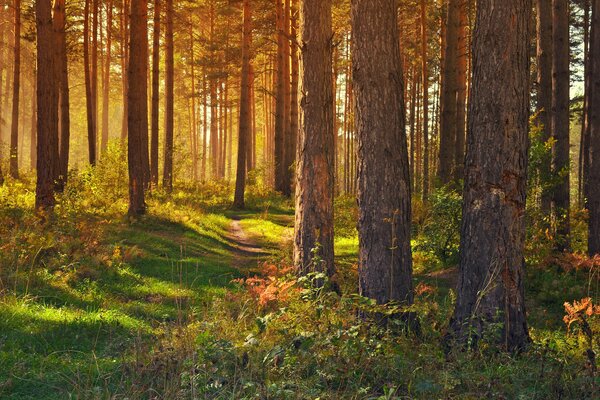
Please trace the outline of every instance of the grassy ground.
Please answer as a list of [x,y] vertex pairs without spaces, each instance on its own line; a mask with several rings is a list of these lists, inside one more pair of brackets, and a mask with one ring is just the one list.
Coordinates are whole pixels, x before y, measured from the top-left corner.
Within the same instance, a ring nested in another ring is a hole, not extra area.
[[[424,330],[418,338],[379,329],[357,318],[357,310],[373,307],[356,295],[356,203],[350,198],[337,199],[336,242],[337,266],[344,293],[342,297],[311,289],[289,275],[293,216],[289,203],[263,193],[250,194],[248,211],[229,210],[228,187],[215,185],[197,190],[187,187],[168,196],[158,192],[148,199],[149,215],[134,222],[124,218],[126,207],[123,186],[111,186],[91,175],[82,174],[71,181],[72,190],[63,196],[51,222],[44,224],[31,211],[34,199],[29,184],[10,183],[0,191],[0,398],[5,399],[144,399],[215,398],[331,399],[454,398],[592,399],[597,395],[598,377],[592,377],[583,352],[587,347],[583,335],[566,335],[563,322],[563,302],[599,293],[591,270],[529,266],[527,296],[533,345],[531,351],[521,356],[508,356],[485,344],[476,352],[454,353],[446,357],[440,344],[453,305],[456,268],[435,260],[437,240],[427,229],[415,232],[416,310]],[[598,334],[592,346],[598,349]]]

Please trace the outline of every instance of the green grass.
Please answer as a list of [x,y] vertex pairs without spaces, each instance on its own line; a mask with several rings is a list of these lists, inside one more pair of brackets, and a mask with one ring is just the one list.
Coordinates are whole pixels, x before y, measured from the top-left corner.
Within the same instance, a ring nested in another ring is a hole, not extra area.
[[[134,361],[142,349],[149,349],[165,331],[188,323],[216,297],[222,297],[231,286],[231,280],[244,276],[248,271],[232,268],[235,244],[227,238],[232,215],[224,206],[201,207],[181,194],[173,197],[174,201],[162,203],[162,198],[150,199],[150,214],[132,223],[126,221],[114,211],[124,209],[117,206],[87,213],[57,209],[58,218],[65,218],[47,230],[35,228],[35,217],[28,214],[29,200],[21,206],[2,207],[4,217],[19,223],[15,232],[5,232],[4,237],[12,236],[16,243],[8,249],[13,254],[0,258],[2,284],[4,294],[0,299],[0,399],[61,399],[70,394],[90,397],[90,388],[102,392],[121,383],[114,378],[121,376],[125,365]],[[254,240],[267,247],[276,248],[279,235],[287,228],[278,224],[289,223],[289,215],[273,215],[272,221],[269,215],[243,220],[243,226]],[[30,193],[23,192],[21,187],[10,187],[6,191],[30,200]],[[42,249],[33,267],[29,268],[33,262],[36,248]]]
[[[417,295],[415,309],[423,324],[422,338],[400,335],[365,324],[357,315],[362,306],[356,295],[357,242],[355,201],[348,196],[336,200],[335,240],[336,262],[345,295],[341,297],[296,286],[287,294],[278,293],[273,304],[261,305],[256,296],[232,280],[256,273],[256,261],[240,255],[230,231],[231,222],[237,219],[249,239],[266,251],[264,257],[275,264],[290,265],[293,213],[290,203],[269,193],[250,193],[247,211],[230,210],[230,188],[222,184],[183,188],[170,195],[160,192],[148,196],[149,215],[132,222],[124,218],[126,192],[122,186],[112,187],[94,175],[82,174],[71,182],[72,191],[64,195],[51,223],[43,227],[31,210],[33,203],[31,184],[10,182],[0,189],[0,226],[8,229],[0,230],[0,399],[103,399],[115,395],[136,399],[149,398],[156,391],[165,398],[252,398],[362,398],[468,399],[486,398],[543,399],[562,393],[563,398],[584,398],[599,380],[587,377],[581,335],[565,335],[563,302],[598,293],[598,288],[589,289],[587,273],[535,265],[529,258],[526,285],[528,319],[534,344],[530,352],[515,357],[485,346],[478,351],[455,354],[447,360],[440,345],[455,299],[450,278],[457,271],[431,258],[445,232],[429,231],[419,235],[412,247],[423,247],[423,241],[430,241],[425,251],[415,251],[415,285],[428,285],[432,289]],[[258,291],[286,285],[290,276],[259,282]]]

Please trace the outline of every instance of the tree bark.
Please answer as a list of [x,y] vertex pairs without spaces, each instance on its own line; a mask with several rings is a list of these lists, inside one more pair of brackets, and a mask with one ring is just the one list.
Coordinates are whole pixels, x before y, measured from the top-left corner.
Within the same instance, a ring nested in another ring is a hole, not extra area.
[[173,188],[173,151],[174,129],[174,55],[173,32],[173,0],[166,0],[166,15],[165,66],[165,140],[163,186],[170,193]]
[[471,90],[465,171],[463,218],[461,233],[461,255],[456,306],[446,340],[455,339],[463,344],[476,345],[492,322],[502,326],[502,335],[498,340],[508,351],[522,350],[529,342],[526,320],[523,285],[526,193],[528,151],[529,85],[529,23],[531,8],[531,0],[517,0],[510,2],[499,2],[491,0],[480,0],[478,5],[473,47],[473,81]]
[[252,37],[252,17],[250,0],[243,0],[243,24],[242,47],[242,59],[241,82],[239,124],[237,164],[236,183],[235,187],[234,208],[241,209],[245,208],[244,195],[246,183],[247,146],[251,131],[251,98],[250,94],[251,88],[251,73],[252,57],[251,53]]
[[297,173],[294,254],[294,264],[299,275],[317,271],[324,272],[331,277],[335,274],[334,255],[333,204],[334,188],[334,128],[332,57],[332,0],[301,0],[300,5],[300,38],[301,42],[300,75],[301,108],[300,113],[299,136],[296,172]]
[[440,137],[439,162],[437,174],[438,180],[440,184],[445,185],[451,181],[453,175],[456,143],[457,109],[457,77],[458,55],[458,44],[460,17],[459,13],[461,0],[449,0],[447,8],[447,15],[444,58],[442,77],[442,93],[441,104]]
[[412,264],[410,243],[411,217],[411,193],[405,129],[404,88],[400,55],[397,15],[394,1],[384,0],[352,0],[352,19],[353,89],[355,94],[356,126],[358,140],[359,278],[360,292],[363,296],[374,299],[380,304],[396,301],[406,305],[413,303],[412,276]]
[[127,68],[129,63],[129,46],[128,42],[129,34],[129,20],[130,4],[129,0],[123,0],[122,4],[121,27],[121,52],[122,86],[123,109],[123,113],[121,131],[121,142],[124,143],[128,135],[128,101],[127,103],[128,95],[128,84],[127,80],[128,76]]
[[569,132],[570,128],[569,112],[570,100],[569,92],[570,84],[569,60],[570,56],[569,33],[569,19],[568,0],[553,0],[553,43],[552,72],[553,76],[552,117],[552,129],[554,141],[552,160],[553,173],[558,177],[560,182],[553,188],[553,210],[557,228],[556,231],[555,246],[558,252],[570,250],[570,136]]
[[159,99],[160,95],[159,91],[160,55],[160,40],[161,10],[161,0],[154,0],[154,7],[153,40],[152,63],[152,88],[151,111],[151,142],[150,157],[151,183],[154,187],[158,187],[159,173],[159,167],[158,163],[159,159],[159,106]]
[[[553,95],[552,84],[552,39],[552,3],[547,0],[536,0],[536,7],[537,61],[537,79],[538,83],[537,102],[537,111],[538,115],[537,122],[541,127],[542,131],[541,140],[545,143],[549,142],[552,135],[552,99]],[[551,194],[547,188],[543,188],[541,198],[541,207],[545,214],[549,215],[551,208]],[[551,171],[551,158],[543,159],[543,164],[540,166],[542,174],[549,178]]]
[[590,134],[589,149],[589,172],[586,184],[587,188],[589,215],[588,242],[588,252],[591,257],[600,253],[600,0],[593,0],[592,7],[591,39],[590,48],[590,59],[589,66],[590,70],[589,95],[588,99],[589,127]]
[[10,153],[9,174],[14,179],[19,179],[19,159],[18,155],[19,127],[19,114],[20,92],[21,37],[21,0],[14,0],[14,42],[13,53],[14,57],[13,62],[13,84],[12,107],[11,133],[10,144]]
[[144,150],[147,158],[147,146],[144,146],[144,134],[147,138],[148,126],[147,77],[148,69],[148,50],[147,21],[148,7],[147,0],[131,0],[130,21],[129,58],[129,64],[127,69],[128,77],[128,133],[129,137],[128,144],[129,184],[129,215],[134,217],[144,214],[146,209],[144,198],[144,192],[146,183],[145,179]]
[[456,85],[457,85],[456,102],[456,136],[454,164],[454,180],[458,183],[463,179],[464,175],[465,135],[466,137],[466,112],[467,90],[467,63],[469,56],[469,46],[467,38],[468,14],[467,0],[460,0],[458,13],[459,13],[457,49],[457,70],[456,74],[457,78]]
[[37,37],[37,116],[37,175],[35,209],[45,212],[50,211],[55,204],[54,189],[58,156],[58,88],[56,76],[54,47],[56,43],[53,27],[52,16],[52,6],[50,0],[36,0],[35,5]]
[[106,34],[106,49],[104,74],[102,82],[103,86],[102,111],[102,128],[101,149],[102,155],[107,151],[109,138],[109,113],[110,91],[110,77],[112,57],[112,36],[113,14],[113,0],[108,0],[107,5]]
[[421,0],[420,9],[421,13],[420,17],[421,39],[421,58],[422,80],[423,117],[423,128],[422,132],[423,150],[423,184],[421,192],[423,201],[427,200],[429,188],[429,80],[427,56],[428,52],[427,15],[426,0]]
[[83,37],[84,78],[85,82],[86,102],[87,130],[88,142],[88,156],[90,165],[95,165],[96,161],[96,136],[94,122],[94,106],[90,64],[89,47],[90,49],[89,38],[89,30],[90,0],[85,0],[84,16]]
[[57,191],[62,192],[67,182],[69,157],[70,139],[70,107],[67,52],[66,33],[65,29],[66,25],[65,0],[55,0],[54,5],[54,16],[53,20],[56,39],[56,56],[59,98],[59,166],[57,184]]
[[285,193],[285,164],[286,160],[285,153],[285,89],[285,84],[284,49],[285,45],[284,28],[284,9],[282,0],[276,0],[276,25],[277,47],[277,53],[275,73],[276,78],[275,93],[275,184],[275,189],[281,193]]

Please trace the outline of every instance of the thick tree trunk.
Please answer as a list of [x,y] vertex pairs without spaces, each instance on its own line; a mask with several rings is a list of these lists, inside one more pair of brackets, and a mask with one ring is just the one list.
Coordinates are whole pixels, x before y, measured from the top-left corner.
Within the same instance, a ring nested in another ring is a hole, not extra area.
[[251,68],[252,58],[251,54],[252,36],[252,18],[250,0],[243,0],[243,25],[242,48],[242,59],[241,82],[239,124],[238,144],[237,167],[234,203],[234,208],[243,209],[245,205],[244,199],[244,195],[246,183],[247,144],[251,133],[251,98],[250,94],[251,86]]
[[396,301],[406,305],[413,302],[412,277],[412,266],[410,242],[411,218],[411,193],[405,129],[404,88],[401,63],[395,2],[386,0],[352,0],[353,58],[353,88],[356,98],[356,130],[358,138],[359,270],[360,293],[381,303]]
[[[542,131],[541,139],[545,144],[550,140],[552,133],[552,98],[553,96],[552,83],[552,3],[548,0],[536,0],[536,7],[537,61],[537,79],[538,83],[537,102],[538,124],[541,125]],[[549,214],[551,207],[551,194],[547,188],[543,188],[541,199],[541,206],[544,213]],[[546,158],[540,167],[543,175],[549,178],[551,171],[551,167],[550,158]]]
[[451,181],[453,175],[456,143],[457,111],[457,78],[458,56],[458,43],[460,19],[460,0],[449,0],[447,8],[447,15],[444,58],[443,62],[442,81],[441,115],[440,124],[440,138],[439,161],[437,176],[440,184],[445,185]]
[[14,44],[13,53],[14,57],[13,62],[13,85],[12,108],[11,133],[10,142],[10,154],[9,173],[12,178],[19,179],[18,143],[19,139],[19,119],[20,85],[21,43],[21,0],[14,0]]
[[173,0],[166,0],[166,14],[165,63],[165,134],[164,157],[163,186],[170,193],[173,188],[173,152],[174,130],[174,70],[173,15]]
[[589,154],[589,174],[585,176],[589,182],[586,182],[588,199],[589,214],[588,251],[589,255],[593,256],[600,253],[600,0],[593,0],[591,31],[590,60],[589,64],[590,72],[589,92],[588,103],[590,139]]
[[461,256],[456,307],[450,325],[448,339],[453,338],[464,344],[475,345],[491,323],[498,323],[502,328],[502,337],[497,339],[508,351],[523,349],[529,342],[526,320],[523,288],[526,186],[527,179],[529,98],[529,23],[531,7],[531,0],[518,0],[510,2],[498,2],[491,0],[480,0],[478,6],[473,48],[473,81],[469,107],[470,117],[468,129],[465,176],[463,219],[461,231]]
[[102,108],[102,128],[101,149],[102,155],[107,151],[109,138],[109,114],[110,76],[112,57],[112,36],[113,14],[113,1],[109,0],[107,4],[106,36],[106,49],[104,74],[102,82],[103,89]]
[[159,94],[160,50],[161,1],[162,0],[154,0],[154,7],[153,40],[152,63],[152,88],[151,111],[151,140],[150,159],[151,183],[154,187],[158,187],[159,173],[159,164],[158,166],[159,156]]
[[129,50],[129,64],[127,69],[128,77],[128,133],[129,137],[128,144],[129,183],[129,216],[138,216],[144,214],[146,208],[144,198],[144,192],[146,183],[145,178],[144,151],[147,159],[147,146],[144,146],[144,134],[147,139],[148,125],[147,76],[148,70],[148,50],[147,21],[148,7],[147,0],[131,0],[131,8]]
[[65,0],[55,0],[54,5],[54,27],[56,38],[56,56],[59,99],[59,165],[57,184],[57,191],[62,192],[67,182],[70,144],[70,107],[67,52],[66,33],[65,29],[66,25]]
[[37,176],[35,210],[49,211],[55,205],[54,190],[58,156],[58,88],[56,76],[54,47],[56,43],[53,27],[52,16],[52,6],[50,0],[36,0],[35,4],[37,37],[37,129]]
[[570,126],[569,114],[570,98],[569,94],[570,84],[569,62],[570,56],[569,33],[569,19],[568,0],[553,0],[553,43],[552,72],[553,76],[552,117],[552,128],[554,141],[552,163],[553,171],[555,175],[560,177],[559,182],[553,189],[553,210],[557,228],[556,233],[555,246],[557,251],[565,251],[570,249],[570,136],[569,132]]
[[[300,68],[301,72],[300,79],[301,105],[296,173],[297,177],[294,254],[294,264],[299,274],[317,271],[326,273],[331,277],[335,274],[334,257],[333,204],[334,188],[334,127],[332,57],[332,0],[300,0],[300,42],[304,44],[301,48]],[[315,263],[315,257],[320,261]]]

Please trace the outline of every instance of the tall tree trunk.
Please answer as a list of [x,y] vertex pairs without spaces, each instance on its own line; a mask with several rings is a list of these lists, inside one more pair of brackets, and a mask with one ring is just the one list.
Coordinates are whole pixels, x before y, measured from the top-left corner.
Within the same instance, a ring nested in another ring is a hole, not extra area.
[[291,46],[290,33],[290,14],[291,10],[290,3],[291,0],[284,0],[283,31],[284,39],[283,56],[284,60],[283,65],[283,82],[284,104],[284,163],[283,167],[284,183],[282,192],[285,197],[291,197],[292,185],[292,165],[294,162],[295,154],[290,154],[293,146],[293,140],[291,132],[291,79],[290,72],[291,68],[290,61]]
[[37,37],[37,129],[37,178],[35,206],[36,210],[50,211],[55,203],[54,192],[58,155],[58,88],[56,75],[54,47],[56,43],[53,27],[52,16],[52,5],[50,0],[36,0],[35,5]]
[[428,52],[427,17],[426,0],[421,0],[421,13],[420,17],[421,29],[421,57],[422,79],[423,118],[423,129],[422,133],[423,149],[423,177],[422,198],[423,202],[427,200],[429,188],[429,80],[427,56]]
[[581,120],[580,141],[578,168],[577,206],[580,208],[586,208],[585,200],[586,196],[584,192],[585,184],[584,172],[587,164],[586,159],[589,159],[589,131],[588,127],[589,123],[588,114],[588,99],[590,75],[589,58],[590,32],[590,17],[591,7],[590,0],[584,0],[583,5],[584,10],[583,27],[584,32],[583,39],[583,43],[584,49],[583,53],[584,67],[584,84],[583,107]]
[[202,91],[203,111],[203,142],[202,146],[203,152],[202,151],[201,174],[201,181],[205,182],[207,174],[206,173],[207,161],[208,153],[207,142],[208,134],[207,130],[208,124],[208,115],[207,111],[208,107],[208,90],[206,72],[203,75],[203,87]]
[[66,24],[65,0],[55,0],[54,5],[54,16],[53,20],[56,39],[56,55],[59,101],[59,167],[57,185],[57,191],[62,192],[67,182],[70,144],[70,107],[67,52],[66,31],[65,32]]
[[489,324],[496,323],[502,326],[502,336],[498,341],[509,351],[523,349],[529,342],[525,310],[523,281],[524,263],[525,213],[528,153],[529,83],[529,24],[531,8],[531,0],[504,2],[479,0],[473,46],[473,82],[470,100],[464,192],[464,204],[461,234],[461,255],[456,307],[450,323],[448,339],[454,338],[463,344],[475,344],[484,334]]
[[104,74],[102,82],[103,83],[102,126],[101,151],[103,155],[107,151],[109,138],[109,114],[110,76],[112,57],[112,36],[113,14],[113,0],[108,0],[107,5],[106,34],[106,49]]
[[[295,173],[292,167],[296,163],[299,116],[299,101],[298,97],[299,83],[299,68],[298,45],[298,0],[291,0],[290,40],[291,42],[291,79],[290,102],[290,128],[288,145],[286,151],[290,156],[288,161],[289,165],[288,172],[289,170],[290,196],[295,183]],[[335,173],[335,161],[332,162],[333,174]],[[335,143],[330,151],[335,154]],[[332,130],[331,135],[335,138],[336,133]],[[332,96],[334,96],[333,85],[332,81]],[[335,119],[335,113],[332,109],[333,118]]]
[[12,178],[19,179],[18,144],[19,136],[18,132],[19,128],[20,79],[21,49],[20,39],[21,33],[21,0],[14,0],[14,34],[13,85],[12,108],[11,133],[10,144],[10,156],[9,173]]
[[192,141],[192,180],[196,183],[198,179],[198,127],[196,103],[196,83],[195,70],[194,31],[194,27],[190,21],[189,31],[190,37],[190,48],[191,58],[190,62],[191,70],[191,91],[192,113],[192,125],[191,129]]
[[131,0],[131,12],[129,48],[129,64],[127,69],[128,77],[128,133],[129,137],[128,144],[129,186],[129,216],[138,216],[144,214],[146,209],[144,198],[144,192],[146,185],[144,152],[146,152],[146,160],[148,148],[144,144],[144,134],[147,139],[148,125],[148,108],[147,93],[148,53],[147,21],[148,7],[147,0]]
[[160,51],[161,0],[154,0],[154,7],[153,39],[152,62],[152,88],[151,111],[151,142],[150,157],[151,183],[154,187],[158,187],[159,173],[159,147],[159,101],[160,93],[159,94]]
[[243,25],[242,48],[242,60],[241,83],[240,101],[239,124],[238,144],[237,167],[234,202],[234,208],[243,209],[245,205],[244,196],[246,181],[246,163],[248,139],[251,133],[251,98],[250,94],[251,88],[251,74],[252,58],[251,54],[252,36],[252,18],[250,0],[243,0]]
[[353,58],[353,87],[356,98],[356,129],[358,138],[359,274],[360,293],[366,297],[374,299],[380,304],[396,301],[406,304],[413,303],[412,276],[412,264],[410,243],[411,217],[411,194],[405,124],[403,84],[397,17],[395,2],[386,0],[352,0]]
[[468,0],[460,0],[459,9],[459,18],[457,48],[457,68],[456,75],[457,79],[456,83],[457,87],[456,100],[456,136],[454,164],[454,180],[458,183],[463,178],[464,170],[465,139],[466,133],[466,111],[467,89],[467,66],[469,55],[469,46],[467,37],[468,17]]
[[166,0],[166,12],[165,65],[165,137],[163,187],[170,193],[173,188],[173,152],[174,130],[174,70],[173,15],[173,0]]
[[305,44],[301,47],[300,69],[301,105],[299,132],[296,195],[294,262],[296,270],[301,274],[318,271],[325,272],[330,278],[335,274],[334,255],[333,204],[334,190],[334,128],[332,57],[332,0],[300,0],[300,41]]
[[[537,104],[537,110],[538,116],[537,121],[542,130],[541,140],[545,143],[549,142],[552,135],[552,99],[553,95],[552,84],[552,66],[553,60],[552,53],[553,39],[552,16],[552,3],[548,0],[536,0],[536,7],[537,61],[537,79],[538,83]],[[551,194],[547,187],[542,188],[541,202],[541,206],[544,213],[549,215],[551,208]],[[542,174],[546,178],[550,176],[551,170],[551,157],[543,159],[543,163],[540,167]]]
[[284,88],[285,82],[285,70],[284,65],[285,61],[284,48],[286,44],[286,40],[284,36],[284,13],[283,0],[276,0],[276,25],[277,47],[277,53],[275,73],[276,78],[275,97],[275,171],[275,189],[280,192],[285,193],[285,173],[286,169],[285,144],[285,92]]
[[586,182],[588,199],[589,215],[588,248],[588,252],[591,257],[600,253],[600,0],[593,0],[592,9],[590,60],[589,65],[590,73],[588,106],[590,139],[589,144],[589,174],[585,176],[588,182]]
[[127,68],[129,64],[129,45],[128,41],[129,35],[129,22],[130,0],[123,0],[122,4],[121,27],[121,53],[122,87],[123,109],[123,113],[121,131],[121,140],[123,144],[128,135],[128,80],[127,82],[128,75]]
[[557,228],[556,234],[555,245],[557,251],[565,251],[570,249],[570,136],[569,132],[570,128],[569,112],[570,100],[569,94],[570,82],[569,60],[570,56],[569,33],[569,19],[568,0],[553,0],[553,51],[552,64],[553,68],[552,125],[553,136],[554,140],[552,164],[554,174],[559,178],[559,183],[553,188],[553,210]]
[[460,0],[449,0],[447,8],[447,15],[444,60],[442,75],[442,90],[441,109],[439,162],[437,176],[440,184],[445,185],[450,182],[455,165],[454,166],[456,139],[457,112],[457,77],[458,55],[458,42],[460,18],[459,12],[460,8]]
[[31,69],[32,74],[31,81],[32,85],[31,90],[31,115],[30,136],[31,140],[30,155],[30,166],[32,171],[36,171],[37,159],[37,113],[36,92],[37,86],[36,82],[37,78],[36,68],[35,67]]
[[99,24],[100,26],[99,17],[99,0],[92,0],[92,33],[91,56],[90,75],[91,73],[91,89],[92,109],[93,117],[92,119],[96,151],[95,158],[98,158],[97,146],[98,136],[98,59],[99,39]]
[[90,0],[85,0],[84,16],[83,37],[84,78],[85,80],[86,104],[87,127],[88,145],[88,156],[90,165],[95,165],[96,161],[96,138],[94,122],[94,107],[91,72],[90,65],[90,58],[89,54],[90,48],[89,39],[90,35],[89,31],[90,7]]

